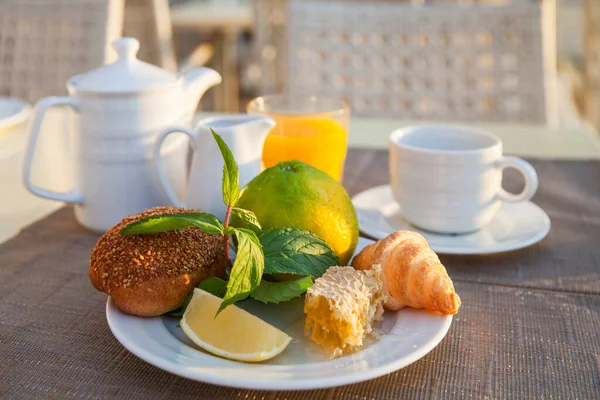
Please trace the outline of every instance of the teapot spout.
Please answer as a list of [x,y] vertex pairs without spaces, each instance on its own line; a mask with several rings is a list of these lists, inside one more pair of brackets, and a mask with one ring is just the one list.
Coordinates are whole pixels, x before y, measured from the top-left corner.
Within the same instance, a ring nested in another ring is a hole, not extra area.
[[184,74],[184,87],[186,100],[189,102],[191,108],[195,110],[203,94],[210,88],[222,82],[222,76],[216,71],[206,67],[201,67],[189,71]]

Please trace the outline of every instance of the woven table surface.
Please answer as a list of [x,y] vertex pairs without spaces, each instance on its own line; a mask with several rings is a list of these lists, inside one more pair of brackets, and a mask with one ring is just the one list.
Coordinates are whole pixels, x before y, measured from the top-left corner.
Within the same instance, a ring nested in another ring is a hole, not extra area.
[[[169,398],[188,399],[371,399],[428,398],[600,398],[600,218],[600,162],[532,161],[540,177],[540,189],[533,200],[551,216],[552,228],[547,238],[530,248],[498,255],[478,256],[441,256],[463,302],[445,339],[429,354],[409,367],[375,380],[327,390],[291,392],[267,392],[232,389],[190,381],[167,373],[144,362],[125,350],[111,334],[105,318],[106,295],[93,289],[87,277],[89,255],[98,237],[77,225],[71,208],[67,207],[25,229],[16,237],[0,246],[0,398],[125,398],[130,399]],[[388,183],[387,155],[384,151],[352,149],[349,153],[345,174],[345,184],[351,195],[373,186]],[[517,191],[522,182],[515,175],[507,174],[504,185]]]

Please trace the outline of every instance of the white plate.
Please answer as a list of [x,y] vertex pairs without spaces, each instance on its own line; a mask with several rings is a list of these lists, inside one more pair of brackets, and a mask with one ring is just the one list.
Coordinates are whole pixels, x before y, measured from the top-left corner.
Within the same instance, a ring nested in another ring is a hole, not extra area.
[[[283,304],[266,306],[253,301],[244,301],[240,305],[289,334],[295,339],[282,354],[266,362],[253,364],[231,361],[217,357],[205,352],[191,342],[178,326],[180,320],[168,317],[140,318],[120,312],[109,297],[106,310],[108,323],[117,340],[132,353],[149,363],[164,370],[189,379],[225,386],[262,390],[298,390],[324,388],[354,383],[371,379],[393,372],[418,360],[432,350],[445,336],[451,324],[452,316],[441,315],[426,311],[406,308],[397,312],[386,312],[380,329],[384,334],[372,339],[357,353],[328,361],[320,354],[317,346],[305,340],[303,333],[304,316],[302,298]],[[371,241],[362,238],[359,242],[359,250]]]
[[551,224],[548,215],[536,205],[528,201],[519,203],[504,203],[489,225],[476,232],[468,234],[452,235],[438,234],[422,230],[412,225],[402,217],[400,207],[394,200],[389,184],[369,189],[358,194],[352,200],[357,212],[360,228],[362,232],[377,239],[381,239],[396,231],[403,230],[409,230],[418,232],[424,236],[433,250],[443,254],[487,254],[510,251],[529,246],[541,240],[548,234]]
[[31,112],[31,107],[26,103],[15,98],[7,97],[0,97],[0,132],[22,123],[28,118]]

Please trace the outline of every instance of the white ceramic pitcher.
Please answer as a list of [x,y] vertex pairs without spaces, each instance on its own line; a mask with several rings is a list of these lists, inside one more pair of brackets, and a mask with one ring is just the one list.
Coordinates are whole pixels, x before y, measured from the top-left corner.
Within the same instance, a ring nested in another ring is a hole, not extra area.
[[[216,71],[206,68],[195,69],[185,74],[175,74],[136,59],[139,44],[134,38],[122,38],[112,43],[118,57],[115,62],[69,79],[67,86],[70,97],[50,97],[40,100],[36,106],[30,126],[30,138],[24,164],[24,184],[30,191],[38,196],[75,204],[75,213],[79,222],[90,229],[104,231],[125,217],[155,206],[168,204],[168,199],[161,189],[153,168],[153,146],[159,133],[170,126],[190,124],[195,109],[203,93],[212,86],[221,82],[221,77]],[[60,193],[33,185],[30,175],[36,143],[45,113],[50,107],[67,105],[75,110],[78,117],[75,152],[76,187],[67,193]],[[157,156],[162,157],[167,171],[166,179],[182,194],[185,188],[185,177],[180,172],[187,167],[188,140],[183,137],[170,141]]]
[[265,139],[270,130],[275,126],[275,122],[270,118],[262,115],[238,115],[217,117],[205,119],[199,122],[195,130],[191,130],[181,127],[168,129],[159,136],[155,148],[155,155],[160,153],[163,141],[172,133],[179,132],[187,134],[192,140],[194,151],[187,188],[186,202],[180,200],[168,181],[162,161],[160,157],[155,156],[156,170],[163,189],[173,205],[199,209],[215,215],[222,220],[226,211],[222,196],[222,180],[223,160],[219,149],[211,133],[210,128],[220,135],[231,150],[239,168],[240,175],[239,179],[241,188],[262,171],[262,152]]

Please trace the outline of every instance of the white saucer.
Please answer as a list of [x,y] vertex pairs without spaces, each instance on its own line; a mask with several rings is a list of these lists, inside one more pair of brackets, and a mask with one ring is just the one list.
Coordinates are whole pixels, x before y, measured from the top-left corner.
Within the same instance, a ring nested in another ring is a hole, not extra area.
[[438,234],[422,230],[412,225],[401,216],[400,206],[394,201],[389,184],[369,189],[358,194],[352,200],[357,212],[360,229],[364,233],[377,239],[381,239],[396,231],[403,230],[409,230],[418,232],[424,236],[433,250],[443,254],[486,254],[510,251],[529,246],[543,239],[549,231],[551,224],[548,215],[540,208],[531,202],[511,203],[503,203],[500,209],[490,224],[479,231],[470,234],[454,235]]
[[[304,324],[303,297],[278,305],[264,305],[252,300],[242,302],[238,305],[288,333],[294,339],[285,351],[275,358],[256,364],[231,361],[208,354],[191,342],[179,327],[179,319],[170,317],[140,318],[120,312],[110,297],[105,308],[109,327],[119,342],[132,353],[154,366],[189,379],[231,387],[264,390],[304,390],[330,387],[355,383],[375,378],[395,371],[417,361],[437,346],[447,333],[452,321],[452,316],[408,308],[394,312],[385,311],[384,320],[379,328],[380,334],[373,338],[358,352],[329,361],[320,354],[317,346],[305,339],[303,331]],[[356,253],[373,241],[361,238]]]

